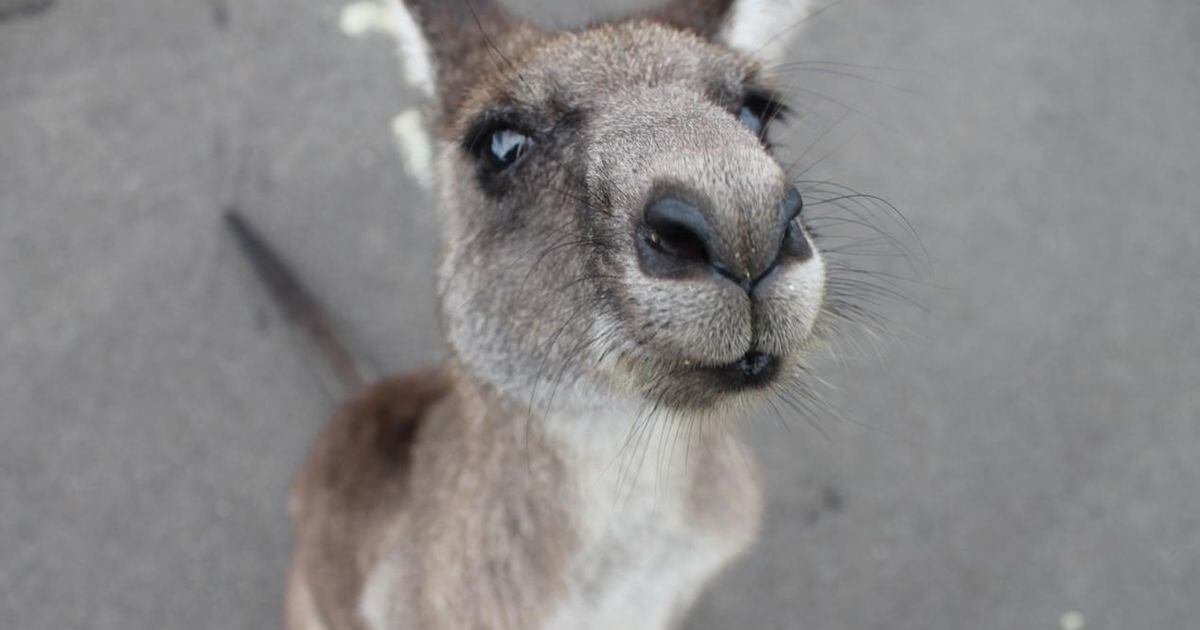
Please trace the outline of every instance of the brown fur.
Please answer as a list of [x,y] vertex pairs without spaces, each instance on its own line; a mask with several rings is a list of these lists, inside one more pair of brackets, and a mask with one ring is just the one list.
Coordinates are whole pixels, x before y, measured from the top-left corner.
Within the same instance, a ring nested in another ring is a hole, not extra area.
[[[295,558],[290,598],[311,597],[327,623],[334,627],[360,628],[356,612],[335,603],[357,601],[367,574],[378,560],[385,539],[403,505],[409,497],[415,443],[427,417],[435,407],[446,403],[451,382],[444,374],[430,373],[394,378],[371,387],[344,405],[320,434],[293,487],[291,505],[298,551]],[[298,601],[291,601],[288,609],[299,607]]]
[[564,510],[565,474],[554,453],[537,444],[525,445],[517,429],[524,424],[515,410],[486,405],[470,386],[443,372],[398,377],[371,387],[343,407],[317,441],[295,485],[293,506],[297,544],[289,596],[289,619],[301,618],[301,600],[310,596],[328,628],[363,628],[357,605],[372,568],[398,552],[412,572],[405,582],[412,589],[400,600],[414,606],[409,613],[421,628],[531,628],[543,601],[562,589],[562,568],[571,546],[571,522]]

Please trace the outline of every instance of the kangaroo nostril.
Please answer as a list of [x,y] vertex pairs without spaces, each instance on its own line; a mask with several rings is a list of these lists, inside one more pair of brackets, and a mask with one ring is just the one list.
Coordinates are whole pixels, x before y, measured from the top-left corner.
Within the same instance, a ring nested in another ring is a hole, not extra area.
[[687,263],[710,263],[710,246],[713,236],[707,221],[696,205],[679,197],[669,196],[658,199],[647,206],[644,219],[646,229],[644,235],[650,246],[658,252]]
[[785,224],[798,218],[804,206],[801,194],[795,186],[791,186],[781,203],[780,208],[781,219]]
[[782,240],[780,248],[780,258],[787,256],[802,262],[809,259],[813,256],[813,252],[799,219],[804,206],[802,196],[796,187],[791,187],[780,204],[780,217],[782,224]]
[[652,246],[661,252],[685,261],[706,262],[708,258],[706,247],[699,237],[687,229],[683,229],[678,226],[672,226],[664,229],[650,229],[646,237]]

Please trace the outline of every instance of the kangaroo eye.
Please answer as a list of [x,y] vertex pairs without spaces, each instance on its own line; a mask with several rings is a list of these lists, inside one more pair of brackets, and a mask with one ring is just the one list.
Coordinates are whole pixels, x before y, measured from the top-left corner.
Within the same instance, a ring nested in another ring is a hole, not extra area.
[[753,133],[766,141],[770,124],[774,121],[783,117],[787,112],[787,107],[776,98],[764,93],[752,92],[746,95],[737,114],[738,120]]
[[467,132],[463,138],[461,146],[476,162],[480,175],[489,177],[500,173],[514,166],[530,153],[535,146],[532,134],[522,130],[523,126],[506,117],[490,115],[479,119]]
[[488,161],[490,167],[497,171],[504,170],[516,163],[529,152],[533,144],[532,140],[526,135],[512,129],[505,128],[492,131],[482,157]]

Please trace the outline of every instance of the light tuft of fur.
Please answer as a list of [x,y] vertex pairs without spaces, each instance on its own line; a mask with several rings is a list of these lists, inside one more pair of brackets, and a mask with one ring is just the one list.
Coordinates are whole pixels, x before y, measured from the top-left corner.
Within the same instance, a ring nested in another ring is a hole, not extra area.
[[394,117],[391,124],[392,135],[407,171],[424,190],[430,190],[434,187],[433,156],[434,148],[432,140],[427,130],[427,124],[421,110],[417,108],[410,108]]
[[390,32],[397,44],[397,51],[408,83],[419,90],[424,96],[431,98],[435,95],[436,81],[434,60],[428,43],[412,13],[400,0],[382,0],[390,18]]
[[791,32],[798,30],[802,21],[813,12],[812,0],[742,0],[734,3],[732,11],[720,33],[720,40],[732,49],[751,55],[767,64],[778,62],[782,58],[791,39]]

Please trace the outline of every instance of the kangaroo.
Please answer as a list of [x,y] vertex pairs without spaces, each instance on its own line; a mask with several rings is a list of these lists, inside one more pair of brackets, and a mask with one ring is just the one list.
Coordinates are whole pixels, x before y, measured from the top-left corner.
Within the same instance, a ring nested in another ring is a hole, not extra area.
[[769,127],[787,111],[766,70],[810,7],[797,0],[677,0],[623,19],[551,33],[515,16],[493,0],[407,0],[390,5],[409,80],[431,96],[430,114],[444,243],[438,282],[443,330],[451,355],[442,368],[386,379],[352,396],[322,431],[294,485],[291,507],[296,540],[285,603],[289,630],[662,629],[680,626],[706,582],[749,547],[758,533],[763,501],[758,474],[738,444],[734,421],[800,377],[801,359],[811,351],[826,299],[826,267],[804,223],[803,198],[770,150]]

